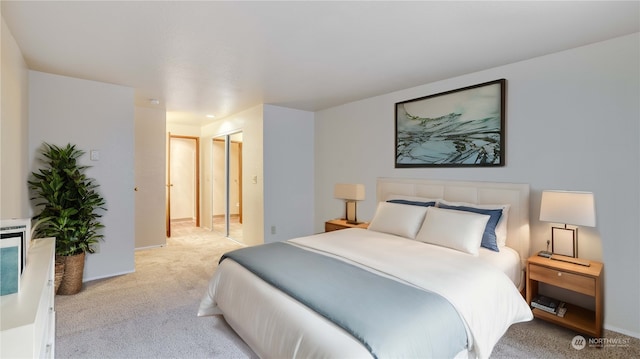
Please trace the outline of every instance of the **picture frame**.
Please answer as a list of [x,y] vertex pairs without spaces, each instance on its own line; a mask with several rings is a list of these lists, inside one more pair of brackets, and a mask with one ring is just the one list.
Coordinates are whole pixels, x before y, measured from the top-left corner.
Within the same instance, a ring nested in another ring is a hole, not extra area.
[[395,103],[395,168],[436,167],[492,167],[505,165],[505,108],[506,78],[453,90]]
[[23,253],[22,238],[18,236],[12,236],[10,237],[5,237],[0,239],[0,296],[18,293],[20,289],[22,265],[22,255]]

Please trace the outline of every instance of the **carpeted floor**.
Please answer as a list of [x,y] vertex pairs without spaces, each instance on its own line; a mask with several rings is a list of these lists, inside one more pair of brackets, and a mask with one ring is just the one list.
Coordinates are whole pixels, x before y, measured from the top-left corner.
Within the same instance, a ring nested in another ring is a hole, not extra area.
[[239,244],[201,229],[190,229],[184,225],[176,225],[166,247],[137,251],[135,255],[136,273],[86,283],[81,293],[71,296],[56,296],[56,358],[255,358],[253,352],[243,343],[220,317],[196,317],[199,303],[206,290],[208,280],[211,276],[221,255],[225,252],[241,247]]
[[[173,235],[166,247],[136,251],[136,273],[86,283],[82,292],[72,296],[56,296],[57,323],[56,344],[56,357],[61,359],[70,358],[226,358],[256,358],[255,354],[246,346],[220,317],[196,317],[198,306],[220,256],[225,252],[240,247],[237,243],[198,228],[190,227],[188,223],[174,226]],[[581,350],[572,349],[571,342],[576,333],[538,320],[513,325],[495,347],[491,358],[640,358],[640,340],[607,331],[606,336],[609,341],[602,349],[587,347]]]

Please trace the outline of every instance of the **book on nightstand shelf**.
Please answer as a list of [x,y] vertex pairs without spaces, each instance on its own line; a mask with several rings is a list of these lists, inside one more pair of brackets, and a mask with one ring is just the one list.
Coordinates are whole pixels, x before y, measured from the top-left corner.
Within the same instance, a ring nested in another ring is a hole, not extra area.
[[560,302],[557,312],[557,316],[560,317],[564,317],[565,313],[566,315],[567,309],[565,303],[566,302]]
[[545,296],[541,295],[536,295],[531,302],[531,306],[545,311],[554,314],[556,314],[559,307],[561,303],[559,300]]

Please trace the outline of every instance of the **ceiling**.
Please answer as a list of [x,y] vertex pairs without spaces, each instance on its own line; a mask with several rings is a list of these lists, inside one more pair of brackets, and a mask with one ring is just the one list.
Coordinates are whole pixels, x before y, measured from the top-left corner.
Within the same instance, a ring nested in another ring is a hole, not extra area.
[[[2,0],[2,15],[17,42],[30,69],[132,87],[138,106],[156,106],[167,110],[169,119],[186,123],[204,123],[206,113],[221,118],[262,103],[315,111],[361,99],[568,49],[640,31],[640,2],[587,1],[445,2],[423,1],[406,2],[386,1],[325,2],[169,1],[92,2],[20,1]],[[150,105],[149,99],[159,99],[160,105]]]

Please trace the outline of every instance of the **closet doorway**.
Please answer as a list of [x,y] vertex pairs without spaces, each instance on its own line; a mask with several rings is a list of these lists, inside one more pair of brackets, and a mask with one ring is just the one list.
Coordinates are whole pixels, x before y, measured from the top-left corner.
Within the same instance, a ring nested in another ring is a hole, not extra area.
[[242,153],[243,137],[240,131],[212,138],[212,210],[211,227],[213,231],[231,239],[242,241],[243,231],[242,225],[243,221],[243,208]]
[[169,156],[169,160],[167,164],[167,174],[168,180],[167,189],[167,202],[166,217],[167,237],[171,237],[171,221],[188,221],[193,223],[196,227],[200,226],[199,161],[199,137],[177,135],[169,134],[168,148]]

